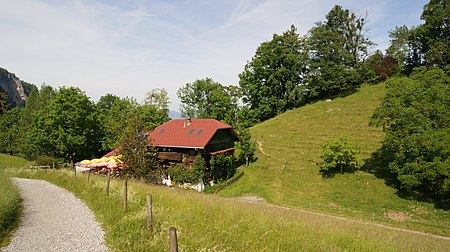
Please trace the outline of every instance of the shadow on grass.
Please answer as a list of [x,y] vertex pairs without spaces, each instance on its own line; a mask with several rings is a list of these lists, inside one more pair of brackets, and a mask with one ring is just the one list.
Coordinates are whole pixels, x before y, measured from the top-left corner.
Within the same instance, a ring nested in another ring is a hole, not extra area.
[[324,179],[329,179],[333,178],[338,174],[351,174],[355,173],[357,169],[355,169],[355,167],[346,166],[348,167],[344,167],[342,171],[338,168],[330,169],[319,168],[321,169],[319,171]]
[[445,210],[450,210],[450,199],[443,198],[430,196],[429,194],[423,193],[417,191],[409,192],[401,188],[399,181],[397,179],[396,174],[389,169],[389,159],[388,155],[384,154],[382,149],[380,149],[373,153],[370,158],[364,160],[364,164],[361,168],[361,170],[375,175],[375,177],[379,178],[384,180],[386,185],[394,188],[397,190],[396,194],[401,198],[409,200],[413,200],[435,204],[434,205],[435,208]]

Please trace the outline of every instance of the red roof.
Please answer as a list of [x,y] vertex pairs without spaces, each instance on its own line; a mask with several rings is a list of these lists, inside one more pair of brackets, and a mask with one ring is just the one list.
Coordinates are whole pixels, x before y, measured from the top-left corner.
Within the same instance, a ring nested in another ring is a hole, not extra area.
[[117,148],[108,153],[103,156],[104,157],[118,156],[119,150],[120,152],[120,147]]
[[149,134],[149,139],[151,139],[153,145],[161,147],[171,147],[204,148],[219,129],[232,129],[232,126],[226,124],[214,119],[193,119],[189,120],[185,119],[175,119],[159,126]]

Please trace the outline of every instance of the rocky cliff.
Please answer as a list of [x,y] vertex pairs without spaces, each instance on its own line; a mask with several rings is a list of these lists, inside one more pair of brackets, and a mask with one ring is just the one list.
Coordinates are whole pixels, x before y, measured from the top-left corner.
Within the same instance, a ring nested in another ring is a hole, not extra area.
[[23,85],[30,85],[30,84],[22,82],[19,78],[15,76],[15,74],[8,72],[6,69],[0,68],[0,92],[6,92],[8,97],[8,103],[10,108],[18,106],[24,107],[26,101],[29,94],[25,89]]

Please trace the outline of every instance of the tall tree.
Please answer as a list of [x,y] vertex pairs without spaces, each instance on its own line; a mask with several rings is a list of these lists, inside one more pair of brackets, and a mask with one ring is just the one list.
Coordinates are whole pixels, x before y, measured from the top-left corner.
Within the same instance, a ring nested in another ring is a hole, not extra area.
[[98,132],[101,144],[100,153],[106,153],[112,149],[117,148],[116,144],[111,144],[116,141],[116,138],[112,135],[110,130],[108,127],[108,121],[113,115],[111,111],[114,105],[121,98],[117,96],[109,93],[105,95],[101,96],[97,103],[95,104],[96,112],[96,116],[99,122],[100,131]]
[[7,111],[4,115],[0,117],[0,152],[9,153],[10,155],[14,155],[18,154],[20,141],[19,136],[20,131],[19,130],[20,115],[21,109],[18,107],[16,107]]
[[155,150],[149,146],[147,130],[145,123],[140,117],[139,107],[136,107],[129,112],[128,117],[124,123],[126,125],[119,141],[121,148],[119,153],[123,156],[122,160],[128,165],[124,169],[125,175],[137,178],[142,178],[151,182],[159,182],[161,178],[159,173],[157,160],[156,159]]
[[156,88],[147,93],[145,99],[144,104],[151,105],[155,107],[156,109],[167,113],[168,114],[169,107],[169,103],[170,103],[167,90],[163,88],[162,89],[158,88]]
[[290,29],[283,33],[282,35],[274,34],[271,41],[263,42],[257,49],[255,55],[250,62],[247,63],[244,70],[239,76],[240,79],[239,84],[243,93],[243,100],[255,113],[257,120],[262,121],[275,116],[299,105],[302,101],[302,95],[306,66],[305,62],[307,57],[304,47],[304,41],[299,37],[296,27],[292,25]]
[[198,80],[192,83],[188,83],[177,91],[177,95],[180,99],[182,103],[181,108],[182,115],[185,116],[195,118],[212,118],[223,121],[226,123],[232,124],[235,120],[236,115],[238,108],[238,97],[239,93],[237,89],[232,87],[226,87],[210,78]]
[[47,106],[46,113],[39,114],[35,122],[32,133],[34,137],[35,144],[39,147],[41,154],[45,154],[56,157],[64,158],[73,164],[75,160],[80,159],[89,158],[99,150],[99,143],[96,132],[98,132],[98,122],[95,116],[94,105],[85,94],[80,89],[72,87],[62,87],[56,93]]
[[337,5],[327,14],[325,22],[319,22],[311,29],[307,38],[307,45],[309,58],[309,75],[308,86],[311,98],[321,98],[336,95],[342,92],[354,89],[360,85],[362,81],[360,73],[361,62],[368,56],[368,49],[373,43],[365,35],[365,27],[366,22],[365,18],[358,17],[353,13]]
[[152,129],[161,124],[166,122],[170,120],[169,115],[169,105],[170,103],[167,91],[163,87],[163,89],[156,88],[158,89],[154,89],[147,93],[144,103],[141,107],[142,107],[144,118],[143,118],[147,123],[148,129]]
[[363,72],[364,78],[367,83],[376,84],[382,81],[384,81],[391,76],[399,72],[399,68],[398,61],[393,57],[388,55],[384,55],[380,50],[378,50],[366,59],[362,65]]
[[440,69],[433,69],[429,71],[422,67],[414,70],[410,77],[396,78],[387,80],[387,93],[380,106],[374,112],[372,124],[382,127],[386,134],[381,151],[381,157],[388,162],[388,171],[395,176],[400,189],[413,195],[421,195],[427,197],[433,196],[436,200],[450,205],[450,113],[448,109],[450,105],[450,78]]
[[21,155],[28,159],[33,159],[39,154],[40,150],[34,143],[35,136],[32,129],[34,124],[38,117],[46,113],[48,104],[56,92],[52,87],[43,84],[40,89],[34,87],[29,95],[25,106],[21,113],[19,141],[20,143],[20,151]]
[[425,60],[428,66],[432,66],[445,67],[449,68],[450,62],[450,2],[447,0],[430,0],[430,2],[424,6],[424,10],[420,18],[426,22],[420,26],[422,37],[422,46]]
[[433,66],[442,68],[450,72],[450,40],[448,39],[450,36],[450,4],[448,0],[431,0],[424,8],[421,18],[425,23],[415,27],[409,28],[404,25],[396,28],[390,32],[391,44],[387,51],[388,54],[399,60],[403,65],[403,72],[408,75],[412,72],[415,67],[424,66]]
[[[120,146],[120,140],[125,131],[127,125],[127,121],[132,111],[137,110],[138,104],[136,100],[132,98],[120,98],[116,97],[118,98],[113,98],[114,101],[107,106],[103,106],[103,109],[99,109],[104,115],[100,116],[102,123],[102,127],[104,131],[104,137],[102,141],[102,149],[105,151],[114,149]],[[102,102],[112,97],[106,98],[100,99]]]

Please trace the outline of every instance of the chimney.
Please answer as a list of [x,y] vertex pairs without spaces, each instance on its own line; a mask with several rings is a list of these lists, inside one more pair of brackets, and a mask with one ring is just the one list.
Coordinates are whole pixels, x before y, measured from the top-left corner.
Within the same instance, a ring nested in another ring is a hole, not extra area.
[[185,117],[183,129],[184,128],[188,126],[192,123],[192,119],[189,117],[187,117],[186,119]]
[[187,119],[187,126],[189,126],[192,122],[192,120],[189,116]]

